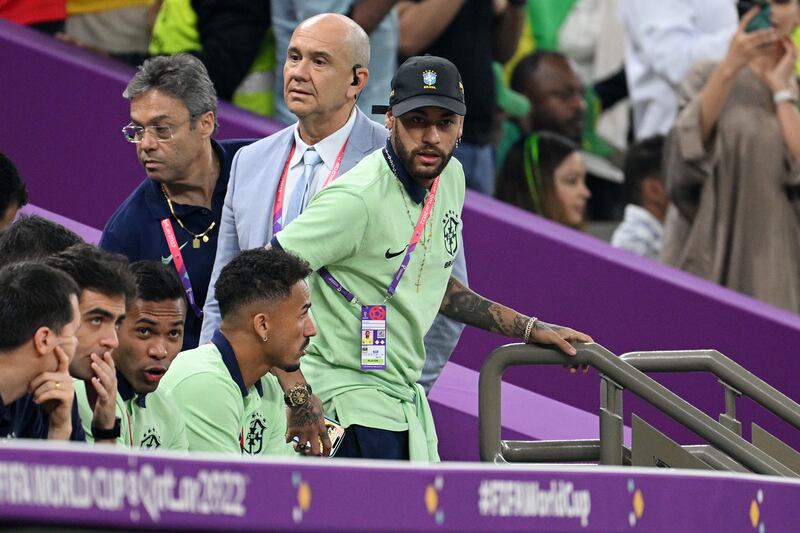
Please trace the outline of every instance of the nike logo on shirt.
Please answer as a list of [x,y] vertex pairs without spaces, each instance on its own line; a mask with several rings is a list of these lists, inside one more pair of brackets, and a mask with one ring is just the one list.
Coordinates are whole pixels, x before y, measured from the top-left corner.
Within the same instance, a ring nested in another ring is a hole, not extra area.
[[404,248],[397,252],[391,252],[389,248],[385,253],[385,257],[387,260],[398,256],[404,253],[407,247],[406,245]]
[[[169,265],[173,260],[172,254],[168,256],[164,257],[163,255],[161,258],[162,264],[167,265]],[[186,242],[179,246],[179,250],[181,250],[187,245],[189,241],[187,240]]]

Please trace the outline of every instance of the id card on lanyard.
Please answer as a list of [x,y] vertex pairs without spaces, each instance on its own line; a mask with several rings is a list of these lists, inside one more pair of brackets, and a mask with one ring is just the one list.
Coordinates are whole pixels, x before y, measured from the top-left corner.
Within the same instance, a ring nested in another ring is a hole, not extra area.
[[[361,370],[381,370],[386,368],[387,362],[387,309],[386,302],[393,297],[401,280],[407,269],[412,256],[432,212],[438,190],[439,176],[434,181],[428,198],[420,214],[404,257],[387,290],[387,296],[383,303],[378,305],[361,305]],[[323,267],[317,271],[324,281],[350,303],[357,303],[356,297],[341,284],[330,272],[327,268]]]
[[[283,207],[286,184],[291,160],[295,151],[295,144],[293,143],[285,164],[277,187],[273,210],[273,223],[272,230],[273,236],[280,232],[283,227]],[[328,185],[338,176],[345,150],[347,146],[349,137],[342,146],[331,170],[320,188],[320,190]]]

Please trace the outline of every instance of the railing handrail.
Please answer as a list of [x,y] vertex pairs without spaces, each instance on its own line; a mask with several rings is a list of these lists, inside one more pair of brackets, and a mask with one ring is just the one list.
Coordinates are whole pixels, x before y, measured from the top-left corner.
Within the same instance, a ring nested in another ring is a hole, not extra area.
[[502,457],[500,446],[501,415],[500,410],[500,385],[503,372],[510,366],[525,365],[588,365],[598,370],[689,429],[711,444],[756,473],[792,477],[797,476],[794,472],[717,422],[627,362],[619,358],[598,344],[576,344],[577,353],[574,357],[567,356],[553,348],[522,344],[505,345],[494,350],[482,365],[479,380],[479,402],[480,452],[482,461],[492,461]]
[[710,372],[729,386],[735,389],[796,428],[800,430],[800,405],[717,350],[710,349],[706,350],[648,351],[627,352],[619,357],[643,372]]

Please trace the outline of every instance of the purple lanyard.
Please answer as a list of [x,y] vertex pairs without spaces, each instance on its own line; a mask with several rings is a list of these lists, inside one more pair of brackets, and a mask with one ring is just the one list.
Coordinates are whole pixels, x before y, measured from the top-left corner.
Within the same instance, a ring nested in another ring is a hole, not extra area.
[[[439,177],[437,176],[432,185],[429,196],[424,205],[414,229],[411,240],[408,246],[406,253],[400,266],[393,278],[387,290],[387,300],[394,295],[401,280],[406,271],[413,253],[423,232],[432,211],[438,189]],[[339,293],[350,303],[355,303],[357,298],[349,291],[324,267],[318,270],[319,274],[328,285]]]
[[183,286],[189,305],[195,314],[199,319],[203,319],[203,313],[201,308],[196,304],[190,279],[185,264],[183,260],[181,251],[176,238],[173,227],[168,217],[160,222],[168,247],[173,259],[174,265]]

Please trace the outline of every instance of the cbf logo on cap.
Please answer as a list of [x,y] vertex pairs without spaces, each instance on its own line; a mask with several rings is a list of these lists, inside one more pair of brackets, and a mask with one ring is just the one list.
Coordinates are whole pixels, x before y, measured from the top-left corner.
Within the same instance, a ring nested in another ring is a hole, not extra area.
[[423,78],[424,88],[431,89],[435,89],[435,85],[437,80],[437,75],[435,71],[431,70],[424,70],[422,78]]
[[400,116],[415,109],[428,106],[444,108],[462,116],[466,114],[464,89],[459,72],[453,63],[444,58],[430,55],[410,57],[398,69],[392,81],[390,97],[388,106],[373,106],[373,113],[381,114],[391,109],[394,116]]

